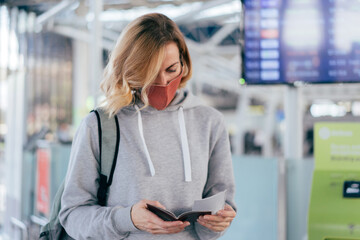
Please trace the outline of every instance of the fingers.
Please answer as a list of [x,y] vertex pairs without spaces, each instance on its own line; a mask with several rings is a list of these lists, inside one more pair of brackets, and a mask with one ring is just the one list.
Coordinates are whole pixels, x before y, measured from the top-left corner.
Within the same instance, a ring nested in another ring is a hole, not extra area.
[[224,210],[229,210],[234,211],[234,210],[229,204],[225,204]]
[[198,219],[198,223],[212,230],[212,231],[219,232],[223,231],[230,226],[231,222],[235,218],[236,214],[236,213],[230,205],[226,205],[224,209],[225,210],[221,210],[216,214],[218,215],[208,215],[202,216]]
[[149,228],[167,230],[172,231],[178,229],[184,230],[183,229],[187,226],[191,224],[189,222],[175,221],[165,221],[160,218],[155,214],[149,211],[148,212],[149,218],[148,216],[147,222],[152,226]]
[[142,224],[145,228],[149,229],[153,229],[155,230],[164,229],[164,230],[171,229],[184,228],[184,223],[181,221],[165,221],[159,218],[158,216],[151,212],[147,210],[146,211],[142,216],[143,218]]
[[199,218],[203,219],[202,220],[216,223],[217,222],[230,222],[234,219],[231,217],[226,217],[215,215],[207,215]]
[[217,232],[221,232],[223,231],[230,226],[231,221],[225,221],[219,222],[215,221],[205,220],[204,217],[200,217],[197,221],[198,223],[207,228],[213,231]]
[[159,224],[153,222],[152,219],[149,219],[149,221],[141,223],[140,228],[141,226],[141,229],[154,234],[164,233],[162,234],[169,233],[173,233],[183,231],[186,226],[188,226],[188,225],[181,222],[166,222],[159,225]]
[[225,210],[221,210],[217,212],[218,217],[219,216],[231,218],[235,218],[236,214],[236,213],[230,205],[226,205],[224,209]]
[[189,223],[185,223],[181,222],[179,224],[178,220],[177,222],[165,222],[164,224],[158,225],[153,223],[149,223],[145,226],[145,230],[153,234],[168,234],[177,233],[182,231],[186,228],[185,227],[189,225]]
[[218,211],[216,215],[205,215],[204,218],[205,220],[217,222],[230,221],[230,222],[235,218],[236,214],[236,213],[230,205],[226,205],[224,209],[225,210],[222,210]]
[[155,226],[154,228],[165,229],[179,228],[179,227],[183,228],[184,224],[183,222],[179,221],[164,221],[156,216],[157,215],[153,215],[155,216],[149,219],[149,224],[151,224]]
[[161,208],[166,208],[157,201],[145,200],[140,200],[137,204],[133,205],[131,212],[131,217],[134,224],[138,229],[154,234],[168,234],[177,233],[182,231],[190,224],[189,222],[175,221],[164,221],[158,217],[158,216],[151,212],[147,208],[147,204],[151,204]]
[[148,223],[144,226],[143,227],[144,230],[153,234],[168,234],[177,233],[182,231],[186,228],[185,227],[189,225],[189,223],[185,223],[181,222],[180,223],[176,222],[165,222],[162,226],[149,222],[151,223]]
[[182,228],[180,229],[174,229],[170,230],[160,229],[151,229],[145,230],[148,232],[152,234],[173,234],[181,232],[185,229]]
[[212,225],[226,226],[230,224],[233,219],[234,218],[225,218],[220,216],[212,215],[206,215],[208,216],[203,216],[198,219],[204,222],[206,222]]

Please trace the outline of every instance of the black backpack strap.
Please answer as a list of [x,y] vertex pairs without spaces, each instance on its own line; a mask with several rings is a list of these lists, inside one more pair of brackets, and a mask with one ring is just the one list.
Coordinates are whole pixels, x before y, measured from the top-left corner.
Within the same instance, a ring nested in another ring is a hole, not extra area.
[[[109,118],[107,113],[101,108],[96,108],[98,109],[91,111],[96,114],[98,124],[99,146],[100,156],[99,154],[100,169],[101,173],[100,176],[98,192],[97,191],[98,204],[102,206],[106,205],[108,189],[112,182],[114,172],[116,165],[120,140],[120,129],[118,119],[116,115],[112,118]],[[116,129],[116,131],[113,130]]]

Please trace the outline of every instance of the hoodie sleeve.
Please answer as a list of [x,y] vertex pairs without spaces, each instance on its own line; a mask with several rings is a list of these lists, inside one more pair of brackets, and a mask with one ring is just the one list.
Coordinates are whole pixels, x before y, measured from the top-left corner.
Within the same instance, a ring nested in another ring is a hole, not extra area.
[[[104,207],[97,204],[97,194],[99,175],[99,164],[98,160],[99,152],[97,125],[94,113],[85,118],[82,122],[74,138],[71,152],[69,165],[65,182],[65,186],[61,201],[61,209],[59,215],[60,222],[70,236],[76,239],[123,239],[132,231],[137,230],[133,224],[130,216],[131,206],[127,207],[118,206],[112,207],[106,206]],[[90,127],[90,120],[94,120],[92,126],[95,127]]]
[[[226,195],[226,203],[230,205],[236,212],[235,200],[234,202],[235,186],[233,172],[231,153],[230,149],[229,136],[226,129],[223,117],[221,117],[221,122],[215,126],[210,141],[210,156],[208,168],[208,177],[207,182],[204,188],[203,194],[203,198],[211,196],[217,193],[222,191],[227,190]],[[195,229],[200,240],[207,240],[216,239],[223,235],[224,235],[225,231],[221,232],[215,232],[203,226],[198,223],[195,223]]]

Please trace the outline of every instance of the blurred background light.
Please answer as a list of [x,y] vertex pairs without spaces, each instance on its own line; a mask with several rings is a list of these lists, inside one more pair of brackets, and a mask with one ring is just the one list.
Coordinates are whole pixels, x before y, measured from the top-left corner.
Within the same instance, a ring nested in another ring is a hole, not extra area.
[[321,102],[312,104],[310,108],[310,112],[313,117],[321,117],[326,116],[337,117],[341,117],[346,115],[347,111],[346,112],[346,107],[342,105],[339,105],[329,101],[330,102]]

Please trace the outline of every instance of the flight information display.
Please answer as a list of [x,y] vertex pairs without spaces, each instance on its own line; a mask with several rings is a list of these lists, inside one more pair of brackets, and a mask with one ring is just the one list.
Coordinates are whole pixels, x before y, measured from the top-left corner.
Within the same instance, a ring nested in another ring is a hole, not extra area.
[[314,83],[355,82],[360,82],[360,1],[356,0],[244,0],[245,13],[244,18],[244,35],[245,41],[243,62],[244,66],[243,76],[246,84],[291,84],[298,81]]

